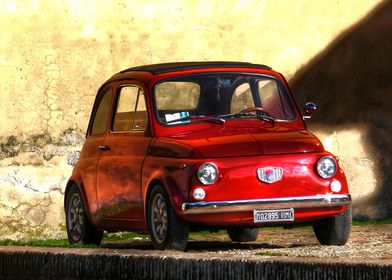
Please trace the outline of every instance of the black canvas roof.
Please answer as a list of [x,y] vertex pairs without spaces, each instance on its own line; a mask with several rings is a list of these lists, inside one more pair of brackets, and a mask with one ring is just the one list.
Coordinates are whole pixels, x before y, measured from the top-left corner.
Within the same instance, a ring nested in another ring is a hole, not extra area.
[[167,63],[146,65],[134,67],[122,71],[119,73],[124,73],[132,71],[138,71],[149,72],[153,74],[159,74],[173,71],[182,70],[187,70],[198,69],[223,67],[228,68],[238,68],[242,67],[249,68],[254,68],[270,70],[271,68],[265,65],[259,64],[255,64],[244,62],[237,62],[221,61],[216,62],[181,62]]

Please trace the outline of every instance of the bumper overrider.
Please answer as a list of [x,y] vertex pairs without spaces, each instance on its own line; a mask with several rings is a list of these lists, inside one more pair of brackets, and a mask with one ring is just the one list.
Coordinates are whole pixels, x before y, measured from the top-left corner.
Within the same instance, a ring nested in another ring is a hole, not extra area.
[[347,205],[351,204],[351,195],[347,194],[344,195],[328,194],[327,195],[305,196],[296,197],[278,198],[243,200],[217,201],[199,202],[188,202],[182,204],[183,213],[190,214],[215,213],[228,212],[251,211],[256,210],[269,210],[285,208],[292,208],[296,209],[307,208],[327,208]]

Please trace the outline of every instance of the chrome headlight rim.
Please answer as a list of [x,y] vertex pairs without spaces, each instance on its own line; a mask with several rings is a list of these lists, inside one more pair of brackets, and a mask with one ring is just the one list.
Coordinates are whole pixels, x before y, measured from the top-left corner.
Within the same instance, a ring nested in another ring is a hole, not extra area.
[[[210,185],[214,184],[217,180],[219,176],[219,172],[216,164],[211,162],[207,162],[200,164],[200,165],[197,170],[197,177],[200,182],[204,185]],[[202,176],[205,175],[203,171],[207,166],[212,167],[215,172],[214,178],[211,180],[206,180],[205,177]]]
[[[337,163],[335,159],[331,156],[323,156],[318,159],[316,165],[317,174],[322,178],[325,179],[329,179],[335,176],[335,175],[337,171]],[[322,162],[324,161],[327,160],[331,163],[332,163],[334,169],[333,173],[329,174],[326,173],[322,168]]]

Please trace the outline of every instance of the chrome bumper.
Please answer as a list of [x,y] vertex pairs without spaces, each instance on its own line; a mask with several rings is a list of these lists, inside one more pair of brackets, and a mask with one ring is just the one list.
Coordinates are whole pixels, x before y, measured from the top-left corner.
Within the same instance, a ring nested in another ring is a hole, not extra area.
[[182,210],[187,214],[215,213],[248,211],[268,209],[297,208],[324,208],[347,205],[351,203],[351,195],[329,195],[306,196],[300,197],[275,198],[265,199],[241,200],[221,201],[199,202],[190,202],[182,204]]

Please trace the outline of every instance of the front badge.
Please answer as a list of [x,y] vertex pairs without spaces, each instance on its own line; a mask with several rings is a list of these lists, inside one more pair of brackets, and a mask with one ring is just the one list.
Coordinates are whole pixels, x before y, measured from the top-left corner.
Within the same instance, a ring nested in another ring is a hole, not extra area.
[[270,166],[270,167],[257,168],[257,175],[259,179],[263,182],[268,183],[273,183],[278,181],[282,179],[283,173],[283,169],[278,167],[274,167]]

